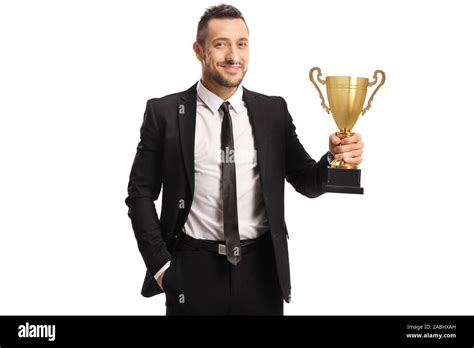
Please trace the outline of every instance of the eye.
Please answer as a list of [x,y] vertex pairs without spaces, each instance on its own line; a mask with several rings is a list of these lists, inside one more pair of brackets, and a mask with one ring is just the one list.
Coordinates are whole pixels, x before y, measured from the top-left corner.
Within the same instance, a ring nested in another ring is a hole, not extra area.
[[216,48],[223,48],[224,47],[224,43],[222,42],[217,42],[215,45]]
[[248,44],[245,42],[241,42],[240,44],[239,42],[239,47],[242,48],[246,48]]

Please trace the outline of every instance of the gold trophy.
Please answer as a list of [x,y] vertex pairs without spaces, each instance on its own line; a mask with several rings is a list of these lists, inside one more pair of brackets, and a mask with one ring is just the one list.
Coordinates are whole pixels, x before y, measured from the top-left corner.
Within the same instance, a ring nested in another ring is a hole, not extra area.
[[[385,81],[385,73],[381,70],[376,70],[373,76],[374,80],[370,83],[368,78],[348,76],[327,76],[325,81],[321,77],[321,68],[315,67],[310,70],[309,75],[311,81],[317,90],[321,99],[321,105],[327,112],[332,114],[337,126],[340,131],[335,134],[341,138],[353,135],[351,131],[357,121],[360,114],[364,115],[371,107],[371,104],[375,95]],[[356,165],[339,160],[334,159],[328,168],[327,181],[324,185],[325,192],[349,193],[363,194],[363,189],[360,185],[360,180],[361,172]],[[317,79],[322,85],[326,85],[326,90],[330,107],[327,106],[323,95],[317,83],[313,77],[314,70],[318,72]],[[369,99],[366,107],[363,107],[367,93],[368,88],[377,84],[379,73],[382,76],[380,82],[373,92]]]

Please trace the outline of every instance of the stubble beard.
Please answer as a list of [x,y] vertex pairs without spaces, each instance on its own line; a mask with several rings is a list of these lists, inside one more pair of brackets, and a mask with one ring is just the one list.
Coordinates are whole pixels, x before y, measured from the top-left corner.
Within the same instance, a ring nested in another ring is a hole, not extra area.
[[244,71],[243,70],[242,77],[236,81],[233,81],[227,78],[222,74],[217,71],[209,69],[205,73],[206,79],[214,81],[217,84],[223,87],[232,88],[238,87],[241,83],[242,82],[246,72]]

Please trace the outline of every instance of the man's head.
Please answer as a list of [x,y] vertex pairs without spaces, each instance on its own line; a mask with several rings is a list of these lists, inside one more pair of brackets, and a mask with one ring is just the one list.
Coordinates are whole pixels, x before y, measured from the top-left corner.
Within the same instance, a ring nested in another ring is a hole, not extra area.
[[193,49],[202,67],[202,75],[203,81],[215,86],[219,88],[224,87],[237,87],[242,81],[246,73],[249,55],[248,39],[249,35],[247,26],[241,12],[236,8],[230,5],[221,5],[208,8],[200,20],[198,26],[196,41],[193,45]]

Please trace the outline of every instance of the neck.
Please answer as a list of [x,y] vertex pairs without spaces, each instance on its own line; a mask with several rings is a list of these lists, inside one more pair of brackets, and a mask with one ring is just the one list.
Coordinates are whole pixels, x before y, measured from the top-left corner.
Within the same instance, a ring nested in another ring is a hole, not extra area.
[[227,87],[219,85],[212,81],[204,79],[204,78],[205,77],[201,78],[201,82],[206,89],[207,89],[216,95],[220,98],[224,100],[228,100],[236,91],[238,87]]

